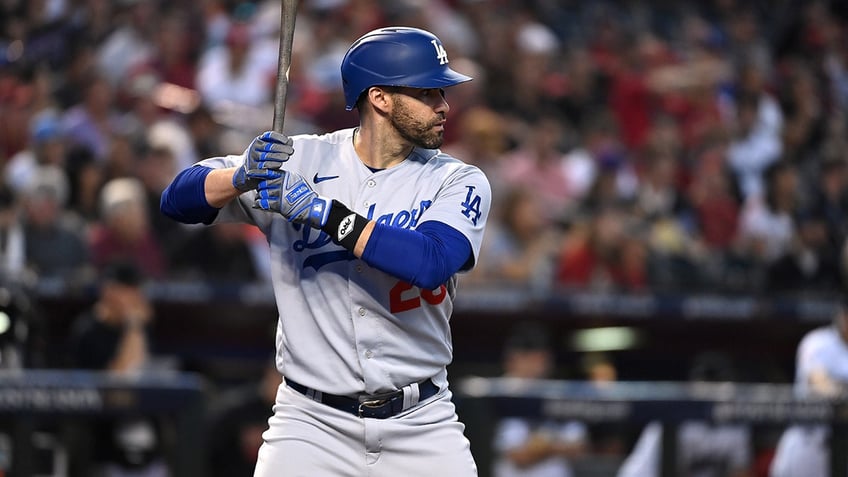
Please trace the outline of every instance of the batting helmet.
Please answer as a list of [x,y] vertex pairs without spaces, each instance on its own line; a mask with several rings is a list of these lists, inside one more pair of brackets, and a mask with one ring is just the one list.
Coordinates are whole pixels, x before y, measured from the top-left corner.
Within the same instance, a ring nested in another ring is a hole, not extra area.
[[364,35],[354,42],[344,56],[341,66],[341,72],[346,103],[346,110],[353,110],[360,95],[371,86],[403,86],[417,88],[442,88],[455,85],[473,79],[449,68],[447,54],[440,40],[433,34],[424,30],[408,27],[388,27],[372,31]]

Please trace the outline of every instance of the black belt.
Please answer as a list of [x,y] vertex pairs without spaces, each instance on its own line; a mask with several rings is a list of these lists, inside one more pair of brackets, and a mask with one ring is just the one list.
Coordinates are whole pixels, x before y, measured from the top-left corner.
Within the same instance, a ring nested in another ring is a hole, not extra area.
[[418,383],[418,399],[413,399],[404,406],[405,388],[394,392],[377,395],[366,395],[359,398],[328,394],[317,391],[289,379],[285,378],[287,385],[307,397],[321,403],[342,411],[364,418],[386,419],[392,417],[433,396],[438,393],[439,389],[430,379]]

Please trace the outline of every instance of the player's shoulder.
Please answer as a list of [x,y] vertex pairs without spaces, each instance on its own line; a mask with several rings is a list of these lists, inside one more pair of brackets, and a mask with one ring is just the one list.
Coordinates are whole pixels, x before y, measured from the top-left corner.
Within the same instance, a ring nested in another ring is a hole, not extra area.
[[807,350],[818,349],[828,347],[839,343],[840,339],[834,327],[829,325],[816,328],[806,333],[801,340],[799,347]]
[[449,174],[478,174],[485,177],[481,169],[474,165],[465,162],[439,149],[431,149],[415,148],[410,158],[414,161],[432,169],[444,171]]

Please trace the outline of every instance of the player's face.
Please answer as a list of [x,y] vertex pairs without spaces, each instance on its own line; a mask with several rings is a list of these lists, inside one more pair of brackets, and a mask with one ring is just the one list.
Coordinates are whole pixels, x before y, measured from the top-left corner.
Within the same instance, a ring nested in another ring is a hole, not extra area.
[[389,120],[393,126],[404,139],[416,146],[429,149],[434,149],[442,146],[446,114],[450,109],[445,99],[443,90],[433,89],[398,88],[392,93],[393,103],[393,108],[389,116]]

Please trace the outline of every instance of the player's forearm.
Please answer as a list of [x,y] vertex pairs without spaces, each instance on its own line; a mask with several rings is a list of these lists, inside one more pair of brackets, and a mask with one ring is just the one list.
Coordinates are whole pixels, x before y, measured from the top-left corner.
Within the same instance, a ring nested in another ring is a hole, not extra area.
[[114,372],[123,373],[135,371],[141,368],[144,364],[147,358],[147,341],[143,327],[139,325],[128,324],[125,329],[123,336],[119,344],[117,353],[113,360],[109,363],[109,370]]
[[209,172],[206,178],[204,186],[205,197],[207,202],[211,207],[218,208],[222,207],[241,194],[233,185],[233,175],[237,167],[222,169],[215,169]]
[[810,388],[815,395],[827,398],[834,398],[842,396],[846,394],[846,384],[834,379],[823,369],[815,369],[809,374],[808,383]]
[[556,455],[553,443],[546,438],[537,435],[532,437],[522,446],[511,450],[506,453],[506,457],[516,466],[520,468],[529,467]]
[[579,457],[585,454],[587,450],[587,446],[585,442],[581,441],[574,442],[556,442],[553,446],[555,454],[568,458],[572,458]]
[[371,236],[375,226],[376,222],[372,220],[365,225],[362,233],[358,239],[354,247],[353,253],[357,258],[361,258],[365,252],[366,246]]

